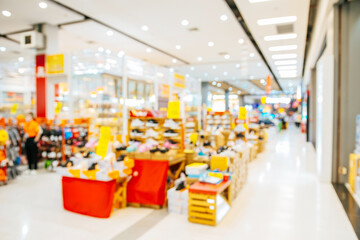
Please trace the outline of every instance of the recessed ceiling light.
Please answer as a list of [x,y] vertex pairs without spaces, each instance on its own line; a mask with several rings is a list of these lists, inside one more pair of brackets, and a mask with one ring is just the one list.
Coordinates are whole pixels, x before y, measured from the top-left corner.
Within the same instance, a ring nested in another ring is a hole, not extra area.
[[123,51],[119,51],[118,55],[116,56],[120,57],[124,56],[125,52]]
[[272,51],[280,51],[293,50],[297,49],[297,45],[284,45],[282,46],[278,46],[270,47],[269,50]]
[[226,76],[229,74],[226,72],[224,72],[223,75]]
[[152,49],[150,48],[146,48],[146,52],[148,53],[152,52]]
[[297,66],[295,65],[293,66],[280,66],[276,68],[280,71],[281,70],[296,70],[297,68]]
[[216,65],[213,65],[212,68],[213,69],[215,70],[216,69]]
[[254,53],[250,53],[249,55],[250,57],[254,57],[256,55]]
[[114,34],[114,32],[110,30],[106,32],[107,36],[113,36]]
[[232,87],[228,87],[230,88],[227,90],[232,91]]
[[4,16],[9,17],[11,16],[11,12],[6,10],[3,10],[2,13]]
[[240,64],[236,64],[236,68],[240,68],[241,65]]
[[213,80],[212,85],[216,85],[217,84],[215,80],[214,82]]
[[179,50],[181,49],[181,45],[176,45],[176,49]]
[[221,87],[221,83],[217,83],[217,87]]
[[203,60],[203,58],[202,57],[198,57],[197,59],[199,62]]
[[217,77],[215,77],[215,81],[218,81],[220,79]]
[[5,52],[6,51],[6,47],[0,47],[0,52]]
[[275,55],[272,55],[272,59],[276,60],[285,59],[290,59],[297,58],[297,54],[279,54]]
[[225,55],[224,56],[225,59],[229,59],[230,57],[231,56],[227,54]]
[[205,78],[207,75],[208,77],[208,73],[204,73]]
[[237,91],[237,94],[241,94],[241,91]]
[[185,19],[181,21],[181,23],[184,27],[185,26],[189,25],[189,21]]
[[107,49],[106,52],[107,54],[111,54],[111,50],[109,49]]
[[172,63],[177,63],[177,59],[172,59]]
[[146,25],[144,25],[140,28],[144,31],[148,31],[149,29],[150,28]]
[[214,42],[210,42],[212,41],[208,42],[208,46],[210,47],[214,46]]
[[40,8],[45,9],[48,7],[47,3],[43,2],[40,2],[39,5]]
[[257,64],[258,67],[261,67],[262,65],[261,61],[260,63],[259,61]]
[[195,67],[191,66],[193,67],[190,67],[190,70],[193,71],[195,70]]
[[298,19],[297,18],[296,16],[287,16],[285,17],[271,18],[265,19],[261,19],[257,21],[257,24],[262,26],[263,25],[271,25],[276,24],[289,23],[294,22]]
[[240,44],[243,44],[244,42],[244,38],[243,40],[242,38],[238,40],[239,45]]
[[170,72],[174,72],[174,69],[172,68],[169,69]]
[[24,57],[19,57],[18,60],[19,62],[23,62],[24,61]]
[[225,14],[223,14],[220,16],[220,20],[223,21],[227,21],[228,20],[228,16]]
[[103,52],[104,50],[104,48],[103,47],[99,47],[98,50],[99,52]]
[[282,65],[290,65],[297,64],[297,61],[295,60],[283,60],[281,61],[275,61],[274,64],[279,66]]
[[271,41],[282,40],[293,39],[297,38],[297,34],[295,33],[290,33],[288,34],[282,34],[266,36],[264,38],[265,41]]

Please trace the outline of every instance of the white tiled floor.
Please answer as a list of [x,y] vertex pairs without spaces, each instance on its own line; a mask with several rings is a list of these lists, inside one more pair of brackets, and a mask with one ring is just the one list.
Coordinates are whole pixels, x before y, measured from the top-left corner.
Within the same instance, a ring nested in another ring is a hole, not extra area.
[[[186,216],[169,214],[141,237],[142,240],[182,239],[243,239],[250,240],[255,239],[298,240],[324,239],[328,240],[335,239],[357,239],[349,221],[331,185],[319,183],[315,175],[315,154],[311,145],[306,143],[304,137],[299,131],[293,128],[286,131],[272,136],[265,151],[255,162],[251,163],[249,181],[235,201],[230,212],[217,227],[213,227],[188,223]],[[12,182],[7,186],[0,187],[0,239],[109,239],[119,234],[154,211],[153,210],[128,208],[114,212],[109,219],[98,219],[67,212],[62,207],[60,177],[52,173],[43,173],[36,176],[23,176]]]

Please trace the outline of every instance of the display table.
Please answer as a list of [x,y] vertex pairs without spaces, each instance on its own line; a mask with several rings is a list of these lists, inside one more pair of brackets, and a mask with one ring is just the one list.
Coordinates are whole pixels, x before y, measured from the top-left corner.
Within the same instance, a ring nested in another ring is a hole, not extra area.
[[62,181],[63,205],[66,210],[90,216],[101,218],[108,218],[110,215],[113,207],[113,203],[114,195],[116,187],[116,180],[106,181],[108,182],[68,177],[63,176]]
[[224,181],[216,185],[205,183],[197,182],[190,186],[189,191],[189,204],[188,219],[190,222],[203,224],[215,226],[223,219],[230,209],[231,203],[231,181]]

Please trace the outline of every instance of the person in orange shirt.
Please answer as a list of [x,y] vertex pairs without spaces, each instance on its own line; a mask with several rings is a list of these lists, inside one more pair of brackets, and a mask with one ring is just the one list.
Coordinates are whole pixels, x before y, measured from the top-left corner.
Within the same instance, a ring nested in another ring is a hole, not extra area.
[[25,142],[25,152],[27,157],[29,168],[30,173],[32,174],[36,174],[36,172],[38,160],[37,156],[38,152],[37,142],[39,141],[42,133],[42,129],[36,121],[33,113],[29,113],[26,117],[26,122],[24,127],[25,135],[27,138]]

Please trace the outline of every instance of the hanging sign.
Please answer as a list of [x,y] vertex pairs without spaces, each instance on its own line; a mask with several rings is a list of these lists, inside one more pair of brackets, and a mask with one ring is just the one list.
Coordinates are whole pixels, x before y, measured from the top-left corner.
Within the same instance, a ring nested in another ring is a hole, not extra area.
[[271,79],[270,75],[268,75],[266,81],[266,94],[270,94],[271,90]]
[[240,107],[239,110],[238,119],[242,120],[246,120],[247,118],[247,111],[245,107]]
[[54,55],[50,55],[46,56],[46,70],[47,74],[57,74],[64,73],[64,54],[58,54]]
[[180,118],[180,101],[170,101],[169,103],[168,101],[168,106],[167,117],[170,118],[177,119],[175,118]]
[[100,129],[100,136],[97,148],[96,149],[96,154],[104,158],[107,154],[110,141],[111,135],[110,131],[110,127],[102,126]]
[[186,81],[185,76],[175,73],[174,74],[174,86],[180,88],[185,88],[186,86]]
[[16,113],[18,109],[18,104],[13,104],[11,108],[11,114],[16,114]]
[[161,84],[159,88],[160,88],[159,91],[160,89],[159,93],[160,97],[165,98],[169,98],[170,94],[170,85],[166,84]]

